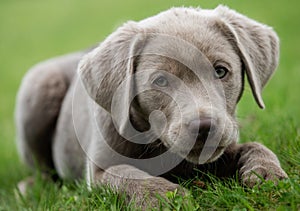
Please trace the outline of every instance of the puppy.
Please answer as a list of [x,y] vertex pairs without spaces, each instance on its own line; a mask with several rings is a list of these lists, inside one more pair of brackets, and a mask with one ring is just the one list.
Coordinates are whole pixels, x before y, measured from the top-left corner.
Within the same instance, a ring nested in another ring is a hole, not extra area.
[[119,28],[94,49],[67,55],[44,62],[32,68],[23,79],[18,95],[16,107],[17,143],[20,154],[25,163],[33,168],[38,167],[47,172],[55,169],[61,178],[76,179],[85,178],[89,186],[94,185],[108,184],[117,190],[124,192],[142,204],[156,200],[155,193],[162,195],[179,187],[173,175],[185,178],[192,178],[199,170],[212,173],[220,177],[229,177],[238,174],[242,183],[251,187],[260,181],[258,175],[267,180],[275,180],[288,177],[282,169],[276,156],[269,149],[258,143],[237,144],[239,134],[235,114],[236,106],[243,93],[245,74],[248,80],[254,97],[259,107],[264,108],[261,92],[277,66],[279,53],[279,40],[272,28],[250,19],[224,6],[220,6],[213,10],[208,10],[189,8],[173,8],[154,16],[138,22],[128,22]]

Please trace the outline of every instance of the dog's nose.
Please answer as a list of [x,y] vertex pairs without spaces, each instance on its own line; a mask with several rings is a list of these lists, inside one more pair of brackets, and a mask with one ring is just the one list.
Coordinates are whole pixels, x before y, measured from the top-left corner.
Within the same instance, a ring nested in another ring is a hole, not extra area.
[[[198,139],[202,139],[200,140],[205,141],[208,135],[211,130],[213,130],[213,127],[212,118],[199,118],[201,119],[196,119],[191,121],[188,125],[188,129],[191,135],[198,137],[196,138]],[[205,139],[205,140],[201,140],[204,139]]]

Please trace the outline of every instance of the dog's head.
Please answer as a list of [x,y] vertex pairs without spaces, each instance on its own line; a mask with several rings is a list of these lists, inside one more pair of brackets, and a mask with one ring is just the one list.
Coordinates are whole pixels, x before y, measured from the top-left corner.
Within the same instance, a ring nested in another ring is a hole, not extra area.
[[276,68],[278,60],[279,44],[277,36],[271,28],[262,24],[258,23],[223,6],[220,6],[213,10],[207,10],[187,8],[174,8],[139,22],[128,22],[111,35],[94,50],[83,58],[79,65],[79,75],[89,95],[102,107],[110,113],[117,129],[123,137],[141,144],[147,144],[155,139],[161,140],[163,144],[173,152],[194,163],[204,163],[216,160],[230,144],[238,140],[238,129],[234,116],[236,106],[243,92],[244,73],[247,77],[254,97],[258,105],[263,109],[264,105],[261,95],[262,89]]

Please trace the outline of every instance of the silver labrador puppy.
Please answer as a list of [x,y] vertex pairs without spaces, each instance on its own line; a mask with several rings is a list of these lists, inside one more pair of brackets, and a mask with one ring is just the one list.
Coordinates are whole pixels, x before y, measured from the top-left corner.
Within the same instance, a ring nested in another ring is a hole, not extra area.
[[124,191],[142,203],[146,203],[145,195],[149,195],[148,200],[155,200],[155,193],[163,194],[178,187],[174,175],[184,178],[191,178],[197,173],[196,169],[212,173],[220,177],[229,177],[238,174],[243,184],[252,186],[260,181],[258,175],[267,180],[275,180],[287,177],[274,153],[259,143],[238,144],[238,128],[235,117],[236,106],[242,95],[244,86],[244,75],[246,75],[256,102],[261,108],[265,107],[260,93],[277,66],[279,53],[279,40],[272,28],[250,19],[224,6],[220,6],[213,10],[207,10],[191,8],[173,8],[157,15],[138,22],[128,22],[115,31],[96,48],[59,57],[39,64],[31,69],[24,78],[18,94],[16,109],[17,139],[18,148],[24,162],[33,168],[38,167],[47,172],[54,168],[61,178],[76,179],[85,178],[89,185],[108,184],[120,191]]

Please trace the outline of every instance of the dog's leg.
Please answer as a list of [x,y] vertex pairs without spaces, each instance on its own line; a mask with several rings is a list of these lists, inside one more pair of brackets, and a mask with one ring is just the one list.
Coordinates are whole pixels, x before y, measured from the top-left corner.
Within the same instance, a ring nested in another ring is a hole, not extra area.
[[33,169],[37,165],[43,169],[53,168],[54,166],[51,156],[51,141],[53,132],[55,127],[55,123],[60,109],[60,106],[67,89],[67,85],[64,80],[63,75],[57,71],[53,71],[44,66],[38,66],[30,71],[24,78],[18,94],[16,106],[17,140],[18,147],[22,160]]
[[88,181],[92,180],[92,183],[95,185],[107,184],[108,185],[120,193],[124,193],[128,196],[129,200],[135,200],[138,205],[144,208],[151,206],[158,206],[158,200],[155,194],[158,194],[163,197],[166,197],[166,192],[178,190],[178,194],[183,194],[185,190],[180,189],[179,185],[171,182],[161,177],[156,177],[152,176],[147,173],[132,166],[123,164],[110,167],[104,171],[101,169],[90,163],[89,163],[88,171],[90,171],[90,175],[92,178],[88,179]]
[[[281,167],[278,159],[276,155],[270,150],[261,144],[252,142],[251,143],[237,144],[233,144],[227,149],[222,157],[217,162],[220,170],[217,170],[217,176],[223,176],[234,175],[235,172],[238,171],[239,177],[242,183],[243,184],[249,187],[251,187],[262,182],[261,179],[266,180],[271,180],[275,182],[279,179],[283,179],[288,177],[287,175]],[[225,168],[223,164],[227,165]]]
[[260,177],[266,180],[270,180],[275,181],[279,179],[283,179],[288,177],[287,175],[281,167],[278,159],[276,155],[270,150],[264,146],[258,143],[244,143],[246,144],[241,144],[239,148],[239,152],[240,156],[237,165],[238,165],[239,173],[242,183],[250,187],[253,186],[261,181]]
[[17,135],[17,143],[19,152],[23,161],[32,168],[37,166],[43,170],[46,171],[53,169],[54,167],[51,148],[52,138],[62,102],[66,93],[71,79],[76,72],[76,67],[78,62],[82,55],[81,52],[57,58],[39,64],[30,70],[24,78],[20,87],[19,92],[17,97],[15,119],[16,117]]

